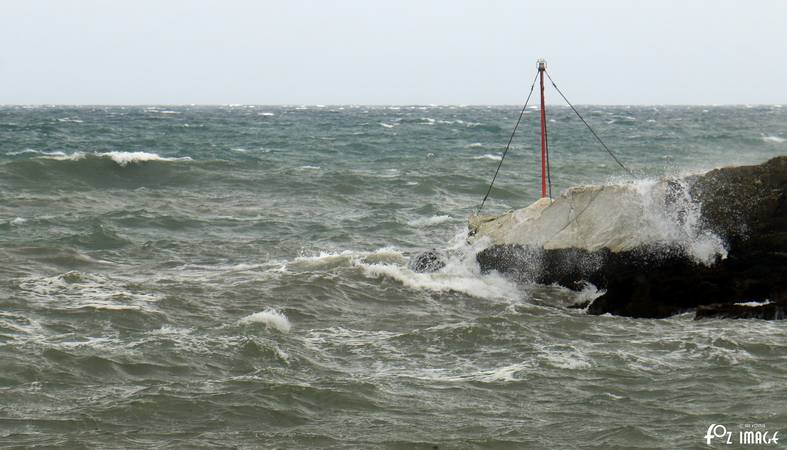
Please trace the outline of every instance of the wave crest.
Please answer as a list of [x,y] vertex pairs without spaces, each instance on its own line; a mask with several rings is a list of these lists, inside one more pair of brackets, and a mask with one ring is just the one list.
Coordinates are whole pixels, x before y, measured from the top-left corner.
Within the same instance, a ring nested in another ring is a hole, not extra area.
[[242,325],[261,324],[265,326],[279,331],[285,333],[289,332],[292,326],[287,317],[282,313],[273,308],[268,308],[263,311],[252,314],[242,318],[238,323]]
[[130,164],[140,163],[152,161],[192,161],[191,157],[163,157],[155,153],[145,152],[141,151],[137,152],[112,151],[110,152],[97,152],[93,153],[77,152],[69,154],[62,152],[55,152],[51,153],[39,152],[44,156],[39,156],[40,159],[51,159],[63,161],[76,161],[93,158],[105,158],[113,161],[120,166],[124,167]]

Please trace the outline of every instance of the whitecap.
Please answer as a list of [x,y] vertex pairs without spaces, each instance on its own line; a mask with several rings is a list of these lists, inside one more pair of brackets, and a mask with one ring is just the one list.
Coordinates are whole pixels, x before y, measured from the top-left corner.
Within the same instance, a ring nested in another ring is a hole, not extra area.
[[767,143],[775,143],[779,144],[783,143],[787,141],[787,139],[777,136],[764,136],[763,135],[762,140]]
[[6,155],[11,156],[15,156],[24,154],[28,154],[32,153],[37,154],[41,154],[42,152],[32,149],[23,149],[25,150],[10,152],[6,153]]
[[167,157],[163,157],[155,153],[143,152],[134,152],[112,151],[113,152],[98,153],[95,155],[102,157],[108,157],[124,168],[127,164],[151,161],[190,161],[191,157],[183,157],[177,158]]
[[285,266],[289,269],[308,271],[313,270],[324,270],[342,266],[351,266],[354,257],[358,255],[350,251],[346,250],[338,253],[334,252],[321,252],[317,255],[313,256],[301,256],[296,258]]
[[398,125],[394,124],[390,124],[381,122],[378,124],[386,128],[393,128]]
[[451,220],[451,217],[447,215],[434,215],[436,216],[424,217],[413,219],[407,222],[408,225],[414,227],[427,227],[441,224]]
[[497,274],[482,275],[476,270],[465,268],[463,264],[449,263],[446,268],[434,273],[416,273],[406,266],[387,264],[359,264],[366,276],[377,278],[384,277],[393,279],[410,289],[440,292],[460,292],[478,298],[512,298],[517,296],[518,290],[514,284]]
[[591,368],[592,364],[585,356],[580,353],[576,349],[565,351],[545,349],[543,352],[543,357],[549,365],[563,369],[570,369],[570,370]]
[[483,154],[485,155],[475,156],[471,159],[478,160],[486,159],[498,161],[502,160],[502,156],[501,155],[489,154]]
[[163,157],[155,153],[143,152],[129,152],[117,151],[98,153],[75,152],[70,154],[59,152],[40,152],[45,156],[41,156],[42,159],[52,159],[66,161],[76,161],[84,159],[90,156],[105,158],[109,158],[122,167],[132,163],[137,163],[151,161],[191,161],[191,157]]
[[300,169],[309,170],[320,170],[321,168],[320,166],[308,165],[303,165],[305,166],[301,166]]
[[734,304],[740,306],[745,306],[754,307],[767,305],[771,303],[771,301],[770,300],[767,300],[763,301],[757,301],[739,302]]
[[255,313],[247,316],[240,319],[238,323],[242,325],[248,325],[258,323],[265,325],[267,327],[272,328],[284,333],[290,332],[291,324],[287,317],[282,313],[273,308],[268,308],[263,311]]
[[24,218],[20,217],[16,217],[15,219],[9,221],[8,223],[11,225],[18,226],[23,224],[27,222],[28,220]]
[[483,147],[483,144],[479,142],[474,142],[476,143],[472,143],[466,146],[469,148],[479,148]]

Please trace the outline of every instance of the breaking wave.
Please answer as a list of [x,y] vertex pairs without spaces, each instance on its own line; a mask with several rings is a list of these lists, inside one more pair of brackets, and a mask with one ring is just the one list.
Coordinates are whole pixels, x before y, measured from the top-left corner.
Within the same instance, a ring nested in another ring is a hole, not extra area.
[[411,258],[396,248],[387,247],[371,252],[356,251],[322,252],[318,255],[299,257],[285,264],[282,270],[293,272],[332,271],[346,268],[357,270],[359,275],[367,279],[392,280],[407,289],[447,293],[451,292],[462,293],[476,298],[493,299],[517,299],[523,295],[522,290],[512,281],[497,273],[482,274],[475,257],[476,253],[485,247],[486,242],[478,242],[471,246],[465,242],[465,231],[461,230],[454,238],[453,242],[445,252],[445,267],[432,273],[418,273],[410,267]]
[[106,158],[113,161],[119,166],[124,167],[130,164],[154,161],[192,161],[191,157],[163,157],[155,153],[143,152],[134,152],[113,151],[109,152],[101,152],[93,153],[77,152],[69,154],[62,152],[40,152],[41,156],[38,158],[45,159],[51,159],[65,161],[76,161],[94,158]]
[[479,160],[485,159],[497,161],[503,160],[501,155],[491,154],[483,154],[485,155],[481,155],[472,157],[472,159]]
[[285,333],[289,332],[291,328],[291,324],[287,317],[282,313],[272,308],[265,309],[266,310],[249,315],[239,320],[239,324],[244,325],[249,325],[257,323],[265,325],[267,327],[272,328],[278,331]]
[[413,219],[407,222],[408,225],[414,227],[429,227],[438,225],[450,221],[451,217],[447,215],[434,215],[436,216],[425,217],[421,218]]
[[787,142],[787,139],[777,136],[764,136],[763,135],[762,140],[767,143],[774,143],[779,144]]
[[[13,180],[23,186],[45,189],[55,186],[59,188],[82,188],[86,186],[135,188],[142,186],[152,186],[186,184],[200,181],[201,177],[195,174],[195,170],[206,169],[222,163],[221,161],[194,161],[189,157],[169,157],[147,152],[124,152],[120,151],[102,152],[47,152],[32,150],[28,150],[15,154],[16,158],[0,164],[0,171],[5,178]],[[188,167],[182,164],[189,163]]]

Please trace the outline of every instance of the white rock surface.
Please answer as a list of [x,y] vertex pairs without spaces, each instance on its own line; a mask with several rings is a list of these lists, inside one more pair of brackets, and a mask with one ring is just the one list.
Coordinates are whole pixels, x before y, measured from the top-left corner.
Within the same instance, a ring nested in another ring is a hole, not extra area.
[[525,208],[508,212],[497,216],[474,216],[470,217],[471,241],[487,236],[493,244],[517,244],[548,249],[575,248],[591,251],[607,248],[614,252],[626,251],[642,245],[658,244],[681,248],[689,255],[702,262],[712,261],[716,255],[726,256],[725,244],[716,236],[701,228],[700,205],[690,199],[685,181],[661,179],[639,181],[614,185],[586,186],[569,189],[556,199],[541,199]]

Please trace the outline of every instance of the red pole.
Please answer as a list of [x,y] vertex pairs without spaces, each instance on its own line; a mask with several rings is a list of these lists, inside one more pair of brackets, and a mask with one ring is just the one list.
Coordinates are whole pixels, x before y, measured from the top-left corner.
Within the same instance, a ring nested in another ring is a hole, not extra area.
[[541,198],[547,197],[547,113],[544,107],[544,70],[546,70],[546,62],[541,58],[538,62],[538,74],[541,79]]

